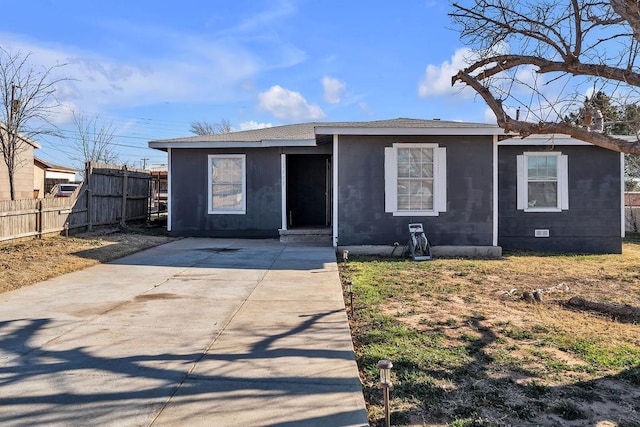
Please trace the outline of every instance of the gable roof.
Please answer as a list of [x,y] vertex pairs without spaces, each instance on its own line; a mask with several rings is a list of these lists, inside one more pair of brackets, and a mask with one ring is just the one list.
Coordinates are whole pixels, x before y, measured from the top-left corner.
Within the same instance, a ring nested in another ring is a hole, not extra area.
[[277,126],[273,127],[219,134],[150,141],[149,146],[156,149],[177,148],[217,148],[245,146],[250,147],[287,146],[313,146],[317,145],[319,137],[329,135],[479,135],[501,135],[505,132],[496,125],[447,121],[398,118],[397,119],[362,122],[315,122]]
[[45,161],[35,156],[34,157],[34,162],[37,163],[41,164],[44,168],[50,171],[59,172],[63,172],[73,173],[77,172],[73,169],[63,166],[53,164]]
[[[18,137],[23,141],[27,143],[33,147],[33,148],[37,149],[41,148],[40,144],[39,143],[24,135],[20,133],[18,133]],[[4,131],[4,132],[8,131],[5,123],[0,122],[0,130]]]

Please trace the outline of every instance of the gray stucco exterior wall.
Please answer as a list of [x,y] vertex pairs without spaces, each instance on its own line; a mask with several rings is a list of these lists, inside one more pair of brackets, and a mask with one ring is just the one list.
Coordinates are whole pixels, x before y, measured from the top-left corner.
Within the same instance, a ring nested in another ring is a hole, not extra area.
[[[339,136],[338,148],[338,244],[342,246],[351,245],[390,245],[397,242],[404,246],[409,236],[408,223],[421,222],[432,245],[492,245],[493,239],[492,207],[493,201],[493,144],[491,136]],[[391,147],[394,143],[436,143],[447,149],[447,211],[436,216],[404,217],[385,212],[384,147]]]
[[[278,237],[278,230],[281,226],[281,160],[279,148],[244,148],[242,149],[173,149],[171,156],[171,233],[176,235],[222,237]],[[208,154],[246,154],[246,184],[247,190],[246,215],[218,215],[208,214]]]
[[[546,147],[526,146],[499,146],[499,245],[506,249],[521,249],[560,252],[593,253],[621,253],[622,248],[621,227],[621,185],[620,154],[615,152],[592,146],[555,146],[552,151],[560,151],[568,156],[569,209],[561,212],[525,212],[517,209],[517,172],[516,157],[526,151],[549,151]],[[550,238],[534,238],[534,229],[549,229]]]

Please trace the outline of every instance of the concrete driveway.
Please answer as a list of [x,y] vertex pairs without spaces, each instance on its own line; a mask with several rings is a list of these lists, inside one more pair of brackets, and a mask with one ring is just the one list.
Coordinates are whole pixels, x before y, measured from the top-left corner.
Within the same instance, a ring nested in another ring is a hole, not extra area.
[[367,426],[367,417],[343,303],[334,250],[329,247],[279,243],[273,240],[183,239],[106,264],[96,266],[11,292],[0,294],[0,425],[107,425],[130,426],[146,425],[269,426]]

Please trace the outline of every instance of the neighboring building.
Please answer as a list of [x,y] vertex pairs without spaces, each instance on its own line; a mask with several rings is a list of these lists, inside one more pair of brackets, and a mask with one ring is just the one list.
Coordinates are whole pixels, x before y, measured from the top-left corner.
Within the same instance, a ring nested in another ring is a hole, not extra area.
[[63,183],[75,182],[76,171],[66,167],[52,164],[36,157],[34,157],[34,197],[43,198],[47,195],[56,184]]
[[500,253],[500,248],[599,253],[620,253],[623,233],[623,197],[622,158],[620,154],[563,136],[544,136],[521,139],[507,135],[495,125],[411,119],[365,122],[308,123],[206,136],[199,136],[149,142],[150,147],[167,151],[169,162],[169,205],[168,230],[175,235],[226,237],[276,237],[300,230],[309,230],[309,234],[327,232],[335,246],[361,246],[393,248],[394,243],[404,244],[408,239],[408,223],[422,223],[430,241],[434,246],[484,250],[492,254]]
[[33,196],[35,198],[43,198],[47,191],[45,184],[45,172],[49,164],[41,160],[34,156],[34,174],[33,181],[34,185]]
[[640,192],[625,192],[625,206],[640,206]]
[[151,177],[151,209],[155,212],[166,212],[168,195],[168,177],[167,164],[162,165],[153,165],[149,168]]
[[[15,199],[27,199],[34,198],[34,191],[36,188],[34,182],[34,150],[41,147],[38,143],[28,138],[22,137],[22,145],[16,157],[16,168],[14,172],[14,189]],[[11,200],[8,169],[4,160],[0,160],[0,200]]]

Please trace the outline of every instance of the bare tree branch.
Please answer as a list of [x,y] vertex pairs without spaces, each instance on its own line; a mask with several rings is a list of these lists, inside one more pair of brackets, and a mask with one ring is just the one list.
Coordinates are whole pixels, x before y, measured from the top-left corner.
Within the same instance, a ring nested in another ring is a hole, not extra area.
[[631,154],[640,155],[640,140],[630,141],[618,137],[610,136],[581,127],[576,126],[563,122],[542,122],[534,123],[514,119],[506,113],[500,100],[493,95],[490,90],[481,84],[478,80],[460,70],[455,77],[456,81],[461,81],[472,87],[485,101],[497,117],[498,126],[504,129],[507,133],[511,132],[516,133],[523,137],[535,134],[565,134],[601,147],[625,153]]
[[15,199],[14,177],[17,170],[24,165],[24,160],[21,155],[38,136],[57,134],[55,126],[50,122],[50,115],[58,105],[55,93],[57,84],[68,79],[64,78],[57,78],[53,75],[57,69],[64,66],[63,64],[47,68],[36,69],[28,63],[31,54],[11,53],[0,47],[0,99],[2,103],[0,107],[0,122],[2,126],[0,133],[0,152],[8,171],[11,200]]
[[514,55],[501,55],[488,58],[481,59],[465,69],[465,73],[472,73],[481,68],[491,64],[497,64],[491,68],[484,69],[475,77],[480,81],[507,70],[524,65],[530,65],[538,67],[537,73],[549,73],[556,72],[567,73],[577,76],[589,76],[609,79],[626,83],[635,86],[640,86],[640,73],[634,72],[630,70],[613,67],[603,64],[584,64],[575,59],[570,62],[552,61],[542,58],[534,56]]
[[78,136],[72,138],[71,145],[75,150],[76,154],[70,158],[80,163],[77,165],[79,170],[83,170],[86,163],[91,162],[110,164],[117,164],[119,161],[119,154],[112,143],[116,130],[112,122],[101,122],[98,115],[92,117],[88,117],[84,114],[73,111],[73,121]]
[[[462,40],[474,48],[476,55],[469,65],[452,77],[452,84],[459,82],[466,84],[481,96],[496,116],[498,125],[508,131],[524,136],[535,134],[563,133],[598,146],[625,153],[640,154],[640,142],[608,134],[609,130],[640,129],[637,123],[621,124],[637,118],[635,103],[640,103],[640,2],[636,0],[541,0],[534,2],[524,2],[516,0],[476,0],[453,4],[454,11],[450,15],[459,28]],[[620,101],[614,115],[626,110],[632,116],[610,118],[605,129],[596,130],[583,125],[580,121],[568,120],[562,115],[570,113],[574,116],[579,108],[592,109],[594,100],[589,98],[604,90]],[[524,120],[514,119],[507,113],[514,110],[514,105],[525,110]],[[538,81],[529,70],[537,76],[547,76],[545,80]],[[529,101],[522,100],[529,94]]]
[[640,42],[640,3],[636,0],[610,0],[611,7],[613,8],[618,15],[630,25],[634,32],[634,37]]
[[211,135],[225,133],[229,133],[233,131],[233,129],[230,123],[227,119],[222,119],[221,121],[212,123],[207,121],[196,121],[192,122],[190,128],[190,132],[196,135],[201,136]]

